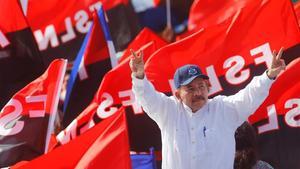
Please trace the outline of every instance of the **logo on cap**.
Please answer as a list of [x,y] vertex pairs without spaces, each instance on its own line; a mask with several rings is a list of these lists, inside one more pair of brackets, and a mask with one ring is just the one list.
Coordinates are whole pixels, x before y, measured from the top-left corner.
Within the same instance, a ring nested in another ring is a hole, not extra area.
[[198,72],[196,69],[196,68],[191,67],[188,71],[189,76],[193,76],[197,74]]

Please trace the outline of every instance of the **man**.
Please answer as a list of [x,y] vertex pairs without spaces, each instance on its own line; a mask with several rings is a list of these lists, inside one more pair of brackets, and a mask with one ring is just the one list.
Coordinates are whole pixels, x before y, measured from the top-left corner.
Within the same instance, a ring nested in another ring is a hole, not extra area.
[[186,65],[177,69],[174,76],[174,81],[176,89],[175,96],[169,97],[156,91],[153,86],[147,79],[144,73],[143,53],[135,54],[132,50],[132,57],[130,63],[132,74],[133,91],[137,100],[142,106],[145,111],[158,125],[161,131],[162,141],[162,169],[233,169],[235,150],[235,139],[234,137],[235,131],[260,105],[268,95],[271,86],[274,80],[281,71],[285,69],[285,63],[281,58],[283,50],[282,47],[278,54],[273,53],[272,67],[260,76],[254,77],[247,87],[236,94],[232,96],[218,96],[208,100],[208,95],[210,86],[208,81],[209,77],[202,73],[199,67],[195,65]]

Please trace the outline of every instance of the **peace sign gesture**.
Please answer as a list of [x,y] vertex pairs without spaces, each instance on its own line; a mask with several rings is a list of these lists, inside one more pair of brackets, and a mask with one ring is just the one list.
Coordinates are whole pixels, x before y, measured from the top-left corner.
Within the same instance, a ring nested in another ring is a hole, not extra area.
[[272,68],[268,69],[267,74],[270,79],[273,79],[277,77],[279,73],[283,70],[285,70],[286,66],[285,61],[282,59],[281,58],[283,51],[283,47],[281,47],[281,48],[277,54],[276,55],[276,51],[273,51],[273,57],[271,67]]
[[131,49],[130,49],[132,56],[130,60],[130,66],[132,73],[136,78],[143,79],[144,77],[144,66],[143,55],[144,55],[142,50],[137,54]]

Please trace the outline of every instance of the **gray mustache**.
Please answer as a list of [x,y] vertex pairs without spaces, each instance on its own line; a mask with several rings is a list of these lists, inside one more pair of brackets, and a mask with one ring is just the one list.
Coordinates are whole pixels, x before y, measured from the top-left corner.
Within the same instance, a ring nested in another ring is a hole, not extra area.
[[193,98],[193,101],[204,100],[206,99],[202,96],[197,96]]

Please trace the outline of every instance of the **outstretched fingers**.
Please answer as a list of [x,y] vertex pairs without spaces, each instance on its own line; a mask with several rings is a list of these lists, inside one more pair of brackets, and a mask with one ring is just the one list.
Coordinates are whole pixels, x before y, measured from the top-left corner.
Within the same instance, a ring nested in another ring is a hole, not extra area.
[[130,49],[131,55],[132,53],[132,58],[134,61],[135,62],[142,62],[143,61],[143,57],[144,55],[142,50],[141,50],[137,53],[132,49]]
[[143,51],[141,50],[137,53],[132,49],[130,49],[130,51],[132,55],[130,59],[130,67],[132,71],[134,74],[134,76],[140,79],[143,79],[144,77],[144,66],[143,55]]
[[133,57],[134,60],[135,58],[136,60],[137,56],[133,49],[130,49],[130,51]]
[[281,58],[283,53],[284,48],[282,47],[281,47],[276,57],[276,59],[278,62]]

